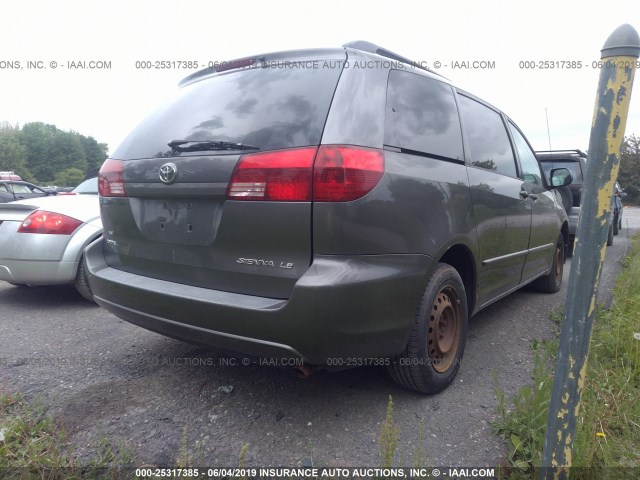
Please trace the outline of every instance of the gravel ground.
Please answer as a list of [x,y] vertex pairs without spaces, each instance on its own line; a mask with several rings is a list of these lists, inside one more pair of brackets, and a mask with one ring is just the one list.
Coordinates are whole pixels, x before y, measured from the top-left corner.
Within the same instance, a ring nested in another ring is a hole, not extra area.
[[[303,381],[291,370],[258,365],[223,365],[227,359],[205,349],[172,340],[129,324],[81,299],[71,287],[16,288],[0,281],[0,390],[22,391],[30,398],[40,398],[66,429],[81,458],[90,458],[99,440],[106,437],[114,444],[123,439],[135,455],[137,465],[175,465],[183,432],[187,434],[188,443],[200,466],[238,466],[238,455],[245,442],[249,444],[246,466],[278,466],[363,467],[380,465],[377,443],[389,396],[393,395],[395,420],[402,432],[396,464],[411,466],[418,440],[420,420],[424,421],[428,463],[433,466],[495,467],[507,452],[503,442],[490,431],[497,404],[493,391],[492,370],[496,371],[501,385],[510,396],[532,379],[532,340],[552,337],[554,325],[549,319],[550,312],[565,301],[570,262],[566,263],[564,288],[559,294],[545,295],[524,289],[487,308],[471,320],[465,355],[458,378],[447,390],[437,395],[425,396],[404,390],[391,382],[383,368],[365,367],[334,373],[320,371]],[[600,293],[606,299],[620,270],[619,259],[627,251],[629,230],[624,229],[608,250]]]

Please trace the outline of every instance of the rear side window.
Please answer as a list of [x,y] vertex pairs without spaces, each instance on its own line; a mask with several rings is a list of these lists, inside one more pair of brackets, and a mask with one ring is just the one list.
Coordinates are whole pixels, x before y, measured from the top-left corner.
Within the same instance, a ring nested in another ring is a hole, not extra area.
[[520,161],[523,177],[526,182],[540,186],[544,186],[541,176],[540,166],[534,153],[529,146],[526,140],[520,131],[513,123],[509,122],[509,127],[511,131]]
[[30,187],[26,185],[20,184],[14,184],[13,187],[13,192],[17,194],[23,194],[36,193],[40,193],[39,189],[37,189],[34,187]]
[[463,152],[460,122],[452,89],[449,85],[421,75],[392,69],[389,74],[385,121],[385,145],[421,153],[458,160],[463,160]]
[[471,158],[471,165],[513,177],[517,177],[514,155],[505,126],[500,114],[488,107],[461,94],[458,98]]
[[173,152],[167,144],[175,140],[204,141],[218,141],[247,144],[257,147],[262,151],[319,144],[331,101],[341,70],[340,68],[249,68],[212,76],[180,88],[175,97],[143,121],[124,141],[115,151],[111,158],[129,159],[193,155],[202,155],[204,152]]

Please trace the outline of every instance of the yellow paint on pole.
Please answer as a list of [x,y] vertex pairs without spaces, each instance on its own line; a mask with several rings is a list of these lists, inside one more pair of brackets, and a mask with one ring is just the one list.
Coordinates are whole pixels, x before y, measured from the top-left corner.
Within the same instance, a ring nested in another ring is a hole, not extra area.
[[583,390],[585,385],[586,380],[587,368],[587,362],[585,362],[580,371],[579,377],[578,380],[578,386],[580,394]]

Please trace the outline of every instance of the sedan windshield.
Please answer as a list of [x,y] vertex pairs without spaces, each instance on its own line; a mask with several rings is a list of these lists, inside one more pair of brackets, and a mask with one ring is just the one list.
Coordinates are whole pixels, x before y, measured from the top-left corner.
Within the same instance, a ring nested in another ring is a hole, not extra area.
[[74,193],[81,194],[98,194],[97,177],[93,177],[84,181],[73,190]]

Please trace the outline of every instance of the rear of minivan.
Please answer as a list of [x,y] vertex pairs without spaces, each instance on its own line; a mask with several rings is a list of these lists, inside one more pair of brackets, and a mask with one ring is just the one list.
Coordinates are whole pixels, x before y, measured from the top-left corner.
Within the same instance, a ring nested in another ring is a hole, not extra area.
[[[349,49],[283,52],[247,59],[189,77],[173,98],[141,123],[103,165],[98,179],[105,238],[93,243],[85,253],[91,287],[96,302],[125,320],[169,336],[247,355],[302,359],[308,364],[350,366],[348,359],[397,356],[407,345],[418,302],[439,255],[448,247],[446,240],[471,234],[471,221],[454,219],[448,199],[461,211],[470,211],[461,145],[457,163],[422,157],[415,163],[398,148],[386,145],[385,134],[387,83],[391,67],[376,56]],[[427,206],[435,210],[430,224],[424,219]]]

